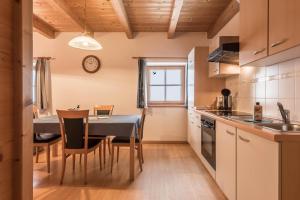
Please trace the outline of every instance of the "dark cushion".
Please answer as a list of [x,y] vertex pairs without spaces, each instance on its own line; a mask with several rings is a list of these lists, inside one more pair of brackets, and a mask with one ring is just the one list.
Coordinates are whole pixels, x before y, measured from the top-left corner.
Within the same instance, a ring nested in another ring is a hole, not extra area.
[[60,134],[52,133],[45,133],[41,134],[34,134],[34,141],[32,142],[37,143],[49,143],[61,137],[61,135]]
[[97,145],[101,142],[101,139],[88,139],[88,147],[89,149],[96,146]]
[[109,115],[110,114],[110,110],[97,110],[97,115],[101,115],[99,116],[105,115]]
[[[119,137],[114,137],[112,141],[112,143],[130,143],[130,138],[126,137],[125,137],[117,136]],[[137,138],[135,138],[135,143],[139,143],[139,139]]]
[[89,137],[98,138],[99,138],[103,139],[107,137],[107,135],[89,135]]
[[65,147],[68,149],[79,149],[84,148],[84,136],[85,130],[84,119],[82,118],[77,118],[73,119],[65,118],[64,121],[65,134],[66,138],[66,142]]

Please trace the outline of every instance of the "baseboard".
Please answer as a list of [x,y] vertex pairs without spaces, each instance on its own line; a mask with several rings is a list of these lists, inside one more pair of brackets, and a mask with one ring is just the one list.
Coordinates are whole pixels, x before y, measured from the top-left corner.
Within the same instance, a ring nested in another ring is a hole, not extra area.
[[188,144],[188,142],[186,141],[163,141],[149,140],[143,140],[143,144]]

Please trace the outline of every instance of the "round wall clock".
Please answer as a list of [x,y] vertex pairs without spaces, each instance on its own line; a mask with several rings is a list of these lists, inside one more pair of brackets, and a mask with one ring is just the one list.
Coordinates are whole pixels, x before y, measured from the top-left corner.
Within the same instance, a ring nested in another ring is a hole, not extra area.
[[85,57],[82,62],[82,66],[85,71],[89,73],[95,73],[100,70],[101,64],[100,60],[97,56],[91,55],[89,55]]

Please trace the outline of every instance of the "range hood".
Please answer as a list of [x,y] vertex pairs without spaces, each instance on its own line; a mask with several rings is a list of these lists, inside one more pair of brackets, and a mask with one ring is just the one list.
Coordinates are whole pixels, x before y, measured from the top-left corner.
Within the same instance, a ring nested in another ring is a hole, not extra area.
[[208,61],[210,62],[214,62],[232,64],[239,65],[239,37],[237,36],[223,36],[219,37],[219,47],[211,53],[209,54]]

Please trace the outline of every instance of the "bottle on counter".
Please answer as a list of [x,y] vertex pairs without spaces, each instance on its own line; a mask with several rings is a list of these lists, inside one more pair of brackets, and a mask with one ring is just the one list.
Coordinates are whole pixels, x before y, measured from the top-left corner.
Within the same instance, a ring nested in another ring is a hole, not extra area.
[[263,115],[263,109],[259,102],[256,102],[256,105],[254,107],[254,121],[262,121]]

